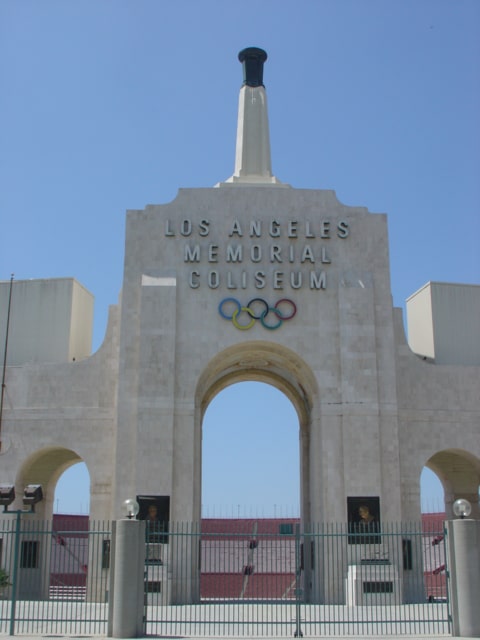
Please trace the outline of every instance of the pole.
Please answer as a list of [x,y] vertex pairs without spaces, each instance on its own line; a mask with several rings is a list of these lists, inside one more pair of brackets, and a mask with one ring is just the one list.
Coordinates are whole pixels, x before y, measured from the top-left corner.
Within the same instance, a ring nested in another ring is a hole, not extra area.
[[13,286],[14,274],[11,274],[8,305],[7,312],[7,318],[5,338],[4,353],[2,380],[0,396],[0,452],[2,449],[2,424],[3,410],[5,386],[7,359],[8,340],[9,334],[10,316],[11,308],[12,290]]
[[133,519],[124,519],[116,521],[114,566],[113,577],[113,598],[110,602],[109,621],[109,627],[114,638],[137,638],[143,636],[144,590],[145,544],[145,521]]
[[480,609],[478,605],[478,595],[480,591],[480,521],[472,519],[447,520],[447,536],[449,559],[450,589],[452,612],[453,636],[480,638]]

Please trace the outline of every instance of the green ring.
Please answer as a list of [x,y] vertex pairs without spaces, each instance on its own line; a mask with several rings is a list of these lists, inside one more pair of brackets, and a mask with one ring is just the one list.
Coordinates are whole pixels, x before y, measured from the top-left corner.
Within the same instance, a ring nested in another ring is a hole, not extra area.
[[[279,320],[277,324],[271,326],[265,323],[265,317],[269,312],[270,311],[274,311],[274,308],[270,307],[269,308],[268,310],[263,312],[260,319],[261,322],[264,327],[269,330],[274,330],[278,328],[282,325],[283,321],[281,317]],[[275,312],[274,315],[278,316]]]

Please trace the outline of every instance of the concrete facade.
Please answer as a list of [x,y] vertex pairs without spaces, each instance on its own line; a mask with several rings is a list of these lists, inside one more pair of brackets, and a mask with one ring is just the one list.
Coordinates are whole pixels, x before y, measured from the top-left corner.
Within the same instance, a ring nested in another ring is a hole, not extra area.
[[480,286],[435,282],[429,282],[407,299],[406,304],[409,347],[415,352],[438,364],[478,365],[480,361],[480,342],[478,338],[480,319]]
[[[7,358],[7,365],[21,365],[29,363],[57,363],[79,361],[91,355],[93,323],[94,297],[85,287],[73,278],[57,278],[53,279],[18,280],[13,281],[14,293],[11,302]],[[0,362],[4,362],[5,336],[7,325],[10,290],[10,282],[4,280],[0,285],[0,336],[2,336],[0,347]]]
[[[346,522],[348,497],[377,496],[383,522],[420,519],[420,473],[426,464],[439,475],[445,490],[447,516],[451,515],[451,503],[460,496],[472,500],[474,517],[479,519],[478,492],[480,481],[480,361],[468,366],[433,364],[414,354],[406,342],[400,310],[392,307],[386,215],[341,204],[331,190],[296,190],[273,179],[268,158],[259,164],[240,161],[239,153],[255,154],[249,146],[263,137],[242,134],[237,156],[238,178],[206,189],[181,189],[173,202],[128,212],[123,285],[120,305],[111,308],[106,340],[98,352],[83,361],[58,364],[29,364],[8,368],[1,437],[0,482],[15,483],[19,496],[26,483],[42,483],[46,499],[37,507],[39,517],[50,517],[56,481],[68,466],[83,459],[91,475],[91,518],[119,518],[124,497],[142,494],[170,496],[170,520],[199,522],[201,505],[202,420],[210,400],[226,386],[244,380],[266,381],[284,392],[295,406],[299,420],[301,467],[301,514],[303,522]],[[251,103],[263,97],[263,86],[247,87]],[[248,108],[240,125],[248,129]],[[255,126],[267,120],[254,113]]]

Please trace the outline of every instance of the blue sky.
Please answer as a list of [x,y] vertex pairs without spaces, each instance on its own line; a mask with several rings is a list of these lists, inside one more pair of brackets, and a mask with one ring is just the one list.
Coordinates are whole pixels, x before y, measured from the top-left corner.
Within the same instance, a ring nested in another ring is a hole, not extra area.
[[[247,46],[260,46],[269,53],[264,76],[268,97],[274,175],[296,188],[333,188],[341,202],[388,214],[393,304],[403,307],[406,298],[429,280],[480,283],[480,2],[476,0],[350,0],[201,0],[129,0],[1,0],[0,13],[0,279],[75,276],[96,298],[94,348],[102,344],[109,304],[117,303],[122,279],[125,210],[173,200],[179,187],[210,187],[233,173],[238,91],[242,80],[237,51]],[[237,499],[228,494],[224,504],[236,504]],[[213,506],[221,496],[212,495],[207,502]]]

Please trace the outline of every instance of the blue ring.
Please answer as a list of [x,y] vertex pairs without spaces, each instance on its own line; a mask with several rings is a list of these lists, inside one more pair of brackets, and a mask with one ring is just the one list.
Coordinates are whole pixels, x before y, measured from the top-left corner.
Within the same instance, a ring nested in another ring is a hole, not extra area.
[[222,309],[224,304],[227,302],[232,302],[236,304],[237,308],[237,312],[240,313],[241,311],[241,306],[240,302],[236,299],[232,297],[228,298],[224,298],[220,303],[218,309],[219,312],[222,317],[227,320],[232,320],[234,312],[229,316],[224,313]]

